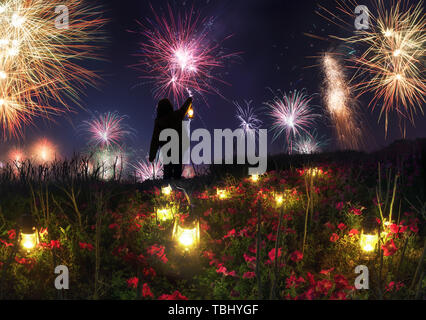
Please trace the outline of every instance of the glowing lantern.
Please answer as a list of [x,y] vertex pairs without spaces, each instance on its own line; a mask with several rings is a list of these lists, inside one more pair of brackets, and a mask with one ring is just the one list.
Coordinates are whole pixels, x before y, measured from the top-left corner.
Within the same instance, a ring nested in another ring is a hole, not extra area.
[[378,241],[378,236],[373,234],[366,234],[362,233],[360,239],[360,245],[362,250],[367,253],[370,253],[374,251],[377,245]]
[[23,250],[30,251],[33,249],[38,245],[39,241],[38,232],[33,218],[29,215],[24,215],[22,218],[22,226],[20,236],[20,244]]
[[179,219],[176,219],[174,226],[173,231],[172,239],[182,248],[186,251],[188,251],[192,248],[198,246],[200,239],[200,229],[198,220],[189,221],[184,225],[180,225]]
[[172,210],[169,208],[164,208],[160,209],[157,209],[157,219],[164,222],[172,220],[174,217]]
[[170,196],[172,191],[172,189],[170,185],[166,186],[168,187],[162,187],[162,194],[166,196]]
[[280,194],[276,194],[275,197],[275,199],[277,206],[281,206],[283,202],[283,200],[284,200],[282,195]]
[[189,119],[192,119],[194,116],[194,111],[192,105],[192,103],[187,112],[187,114]]
[[218,198],[222,200],[227,198],[228,196],[228,195],[225,189],[219,189],[218,187],[217,192],[217,196],[220,197]]
[[251,181],[254,183],[258,182],[259,178],[259,175],[257,174],[253,174],[255,175],[251,175]]

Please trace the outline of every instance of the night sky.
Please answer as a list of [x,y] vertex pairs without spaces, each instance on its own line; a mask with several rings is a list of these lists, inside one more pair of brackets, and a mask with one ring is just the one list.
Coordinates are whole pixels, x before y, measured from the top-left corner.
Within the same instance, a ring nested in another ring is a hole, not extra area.
[[[265,116],[263,103],[274,98],[269,89],[286,91],[306,88],[308,94],[318,94],[313,102],[321,113],[323,103],[320,95],[322,75],[319,67],[307,68],[318,64],[318,60],[311,58],[337,44],[307,37],[304,33],[326,36],[331,34],[349,36],[348,32],[330,23],[315,13],[318,8],[318,1],[258,0],[238,0],[170,1],[156,0],[151,3],[157,12],[167,8],[167,3],[184,13],[193,4],[202,17],[215,17],[211,38],[219,39],[232,35],[223,45],[227,52],[241,52],[240,57],[229,62],[222,76],[230,85],[217,84],[225,99],[213,94],[205,96],[208,105],[201,99],[196,99],[193,104],[199,117],[193,121],[192,128],[205,127],[210,130],[217,128],[236,128],[238,124],[232,101],[252,100],[264,123],[263,128],[269,128],[271,120]],[[105,14],[110,20],[106,27],[107,42],[103,44],[102,54],[107,61],[91,62],[88,67],[99,71],[104,80],[96,88],[88,88],[81,97],[83,106],[88,110],[102,112],[117,111],[128,116],[128,124],[136,130],[136,136],[127,144],[141,156],[148,154],[157,101],[153,97],[153,85],[139,78],[141,74],[128,66],[137,63],[139,58],[133,55],[138,52],[140,42],[144,40],[142,34],[128,31],[142,31],[137,22],[153,16],[149,1],[118,0],[103,2]],[[36,127],[26,129],[23,145],[29,144],[36,138],[47,137],[58,146],[62,155],[69,156],[86,145],[86,137],[77,135],[76,127],[83,121],[90,118],[90,113],[74,106],[76,112],[54,118],[55,122],[36,121]],[[369,97],[365,96],[359,101],[368,131],[368,148],[372,150],[384,146],[401,137],[397,119],[391,120],[388,136],[385,140],[384,122],[377,123],[378,112],[372,112],[367,108]],[[408,123],[406,138],[413,139],[426,136],[426,117],[418,115],[415,128]],[[325,116],[317,126],[318,133],[331,139],[332,131]],[[283,139],[272,143],[272,134],[269,134],[269,152],[274,153],[283,151]],[[335,8],[333,1],[320,1],[327,8]],[[2,147],[10,146],[10,141]]]

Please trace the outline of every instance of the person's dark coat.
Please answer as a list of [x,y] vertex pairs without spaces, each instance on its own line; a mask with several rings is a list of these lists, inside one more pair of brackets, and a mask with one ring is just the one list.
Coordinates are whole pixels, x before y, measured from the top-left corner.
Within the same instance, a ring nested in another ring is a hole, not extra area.
[[155,121],[154,129],[150,147],[149,160],[151,163],[155,160],[157,152],[163,146],[168,142],[166,141],[159,141],[159,137],[162,130],[167,129],[172,129],[176,130],[179,136],[180,154],[180,159],[182,159],[182,123],[188,110],[192,103],[192,98],[188,98],[181,108],[175,111],[171,103],[168,99],[164,99],[159,102],[157,109],[157,117]]

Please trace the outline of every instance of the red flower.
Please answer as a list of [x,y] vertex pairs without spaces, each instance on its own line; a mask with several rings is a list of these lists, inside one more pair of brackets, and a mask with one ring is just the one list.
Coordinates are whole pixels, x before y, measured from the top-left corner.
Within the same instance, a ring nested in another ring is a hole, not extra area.
[[349,286],[347,279],[342,275],[336,275],[334,277],[334,281],[337,289],[343,289]]
[[297,250],[295,250],[291,255],[291,260],[295,262],[298,262],[302,260],[303,258],[303,253]]
[[395,224],[391,224],[390,227],[389,227],[392,233],[396,234],[405,232],[408,227],[407,226],[399,225],[399,226]]
[[225,239],[231,237],[235,237],[236,233],[235,229],[233,229],[229,231],[223,238]]
[[382,250],[384,251],[384,255],[387,256],[392,256],[398,249],[394,243],[393,239],[390,239],[386,244],[382,245]]
[[92,244],[79,242],[79,245],[81,249],[87,249],[88,251],[92,251],[94,248]]
[[325,279],[317,282],[316,287],[316,291],[319,292],[324,295],[327,295],[329,291],[333,286],[333,283],[329,280]]
[[0,242],[4,244],[6,248],[10,246],[13,246],[13,243],[9,243],[4,240],[0,239]]
[[55,248],[59,249],[61,245],[60,240],[51,240],[50,247],[51,249]]
[[151,291],[151,290],[148,285],[149,284],[145,283],[143,284],[142,293],[143,297],[149,297],[153,298],[154,296]]
[[333,271],[334,269],[334,267],[331,267],[333,268],[321,270],[320,273],[320,274],[327,275]]
[[161,245],[157,245],[155,244],[147,248],[147,252],[151,255],[156,255],[163,263],[167,263],[168,261],[168,260],[164,252],[165,252],[165,247]]
[[351,213],[358,216],[362,214],[362,209],[355,208],[351,208],[350,211]]
[[248,272],[244,273],[242,278],[245,279],[250,279],[256,277],[256,276],[254,272]]
[[15,229],[12,229],[7,232],[10,240],[14,239],[16,237],[16,233]]
[[188,300],[187,297],[183,296],[179,291],[176,291],[171,295],[164,294],[159,297],[158,300]]
[[[276,251],[274,247],[269,253],[268,255],[270,260],[273,262],[275,259],[275,255]],[[278,258],[280,257],[282,252],[282,248],[280,248],[279,247],[277,256]]]
[[116,223],[111,224],[109,225],[109,229],[112,229],[119,228],[119,225]]
[[346,225],[342,223],[341,222],[338,226],[338,230],[339,228],[342,232],[346,227]]
[[137,277],[133,277],[129,279],[128,278],[127,283],[128,287],[137,288],[138,283],[139,279]]
[[336,209],[340,211],[341,210],[343,209],[344,205],[344,203],[342,202],[340,202],[336,204]]
[[325,226],[331,230],[334,230],[335,228],[335,227],[332,223],[328,222],[327,223],[326,221]]
[[336,242],[339,238],[339,236],[335,233],[334,232],[330,238],[331,243],[332,242]]
[[351,236],[359,234],[359,231],[356,229],[352,229],[349,231],[349,235]]
[[204,251],[203,254],[204,257],[210,260],[212,260],[214,258],[215,254],[211,251]]

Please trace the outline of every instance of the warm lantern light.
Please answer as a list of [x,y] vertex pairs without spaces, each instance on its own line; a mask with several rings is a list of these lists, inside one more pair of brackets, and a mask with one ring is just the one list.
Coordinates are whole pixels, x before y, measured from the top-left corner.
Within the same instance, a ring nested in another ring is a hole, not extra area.
[[370,253],[374,251],[378,242],[378,237],[377,235],[369,234],[363,234],[362,232],[360,239],[360,245],[362,250],[368,253]]
[[38,232],[35,226],[35,223],[31,215],[24,215],[22,218],[22,227],[20,235],[20,244],[23,249],[27,251],[30,251],[35,248],[38,244]]
[[222,200],[227,198],[228,196],[228,195],[225,189],[219,189],[218,187],[217,192],[217,197],[218,195],[219,199],[223,199]]
[[172,210],[169,208],[163,208],[161,209],[157,209],[157,218],[161,221],[168,221],[173,219],[174,217]]
[[172,189],[170,185],[166,186],[168,187],[162,187],[162,194],[168,196],[170,196],[172,191]]
[[199,222],[195,220],[191,222],[181,226],[179,220],[177,219],[174,226],[173,231],[173,237],[172,235],[173,240],[177,242],[185,251],[189,251],[192,248],[198,246],[200,238],[200,233]]
[[281,195],[275,195],[275,199],[276,203],[278,206],[282,205],[283,201],[283,196]]
[[28,251],[33,249],[36,247],[37,243],[37,235],[35,231],[34,233],[28,234],[21,234],[21,244],[22,248]]
[[255,183],[258,182],[259,178],[259,175],[257,174],[253,174],[255,175],[251,175],[251,181]]
[[192,119],[194,116],[194,111],[192,107],[192,105],[191,105],[187,112],[188,118]]
[[322,175],[323,172],[322,169],[320,169],[316,167],[312,168],[307,169],[307,174],[312,176],[313,177]]

